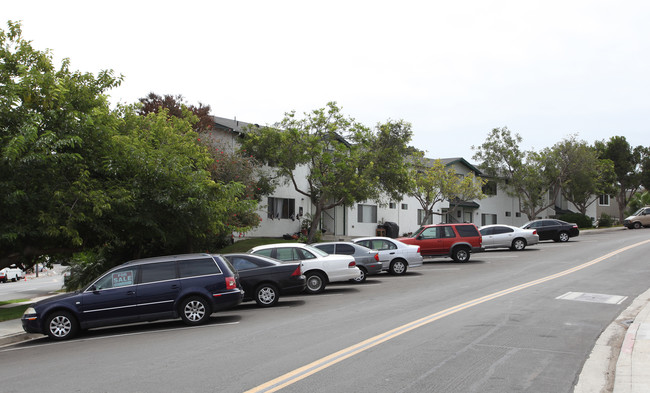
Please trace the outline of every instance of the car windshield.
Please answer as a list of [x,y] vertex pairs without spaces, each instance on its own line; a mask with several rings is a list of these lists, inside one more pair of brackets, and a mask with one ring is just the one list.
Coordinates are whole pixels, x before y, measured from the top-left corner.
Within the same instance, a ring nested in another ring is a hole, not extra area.
[[638,216],[643,215],[643,213],[645,210],[645,208],[642,208],[636,211],[636,212],[631,215],[633,216]]
[[321,257],[325,257],[329,255],[329,254],[315,247],[309,245],[305,245],[305,249],[306,249],[317,255]]
[[421,234],[421,232],[425,230],[427,228],[425,227],[421,227],[413,233],[410,237],[411,238],[415,238]]

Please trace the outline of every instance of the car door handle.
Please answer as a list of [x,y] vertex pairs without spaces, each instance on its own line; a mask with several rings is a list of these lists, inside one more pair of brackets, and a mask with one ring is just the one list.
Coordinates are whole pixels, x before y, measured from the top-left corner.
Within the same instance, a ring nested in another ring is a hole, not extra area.
[[395,254],[395,252],[391,252],[388,254],[393,255]]
[[178,289],[179,287],[179,285],[175,284],[170,287],[173,289]]
[[134,291],[129,291],[128,290],[127,295],[134,295],[137,293]]

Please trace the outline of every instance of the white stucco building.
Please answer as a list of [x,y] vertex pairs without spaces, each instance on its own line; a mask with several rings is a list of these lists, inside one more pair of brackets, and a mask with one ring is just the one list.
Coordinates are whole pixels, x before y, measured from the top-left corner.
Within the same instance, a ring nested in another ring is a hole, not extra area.
[[[414,197],[405,196],[402,200],[379,205],[374,201],[368,201],[351,206],[342,206],[323,212],[321,219],[321,228],[325,230],[324,238],[335,239],[375,235],[379,225],[389,221],[399,225],[399,235],[415,231],[421,225],[422,207]],[[485,198],[480,200],[459,202],[460,206],[452,217],[448,217],[449,200],[438,204],[432,209],[436,213],[430,223],[452,222],[471,222],[478,226],[497,223],[519,226],[527,222],[528,218],[519,209],[519,200],[506,194],[502,184],[492,181],[484,187]],[[285,184],[277,187],[273,193],[260,202],[258,213],[262,220],[259,227],[244,234],[235,234],[235,237],[280,237],[285,234],[292,234],[300,231],[302,219],[315,210],[308,199],[294,189],[293,185]],[[214,117],[215,130],[208,135],[203,135],[224,148],[236,149],[244,127],[251,124],[229,119]],[[462,157],[442,158],[442,162],[463,177],[471,172],[480,177],[481,172]],[[555,204],[559,209],[577,211],[576,207],[559,197]],[[537,218],[548,218],[557,214],[554,208],[548,208]],[[296,173],[298,181],[306,178],[306,168],[299,168]],[[596,217],[596,202],[590,206],[587,216]],[[305,184],[299,184],[306,189],[306,179]]]

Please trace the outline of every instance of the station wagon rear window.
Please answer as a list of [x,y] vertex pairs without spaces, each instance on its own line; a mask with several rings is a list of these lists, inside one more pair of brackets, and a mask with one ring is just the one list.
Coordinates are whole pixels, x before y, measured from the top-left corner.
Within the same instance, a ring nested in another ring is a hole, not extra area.
[[183,278],[215,274],[220,274],[221,272],[215,261],[211,258],[206,258],[202,259],[197,259],[184,261],[180,261],[179,266],[180,277]]

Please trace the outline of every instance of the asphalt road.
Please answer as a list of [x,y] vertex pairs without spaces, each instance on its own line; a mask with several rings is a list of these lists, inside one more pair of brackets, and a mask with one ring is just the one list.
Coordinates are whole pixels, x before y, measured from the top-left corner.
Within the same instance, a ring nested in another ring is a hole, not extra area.
[[63,276],[59,273],[50,275],[45,272],[41,272],[38,278],[31,278],[27,280],[22,280],[15,282],[8,281],[10,282],[0,284],[0,301],[3,301],[19,299],[32,299],[41,296],[49,295],[50,294],[61,289],[63,285]]
[[323,295],[282,298],[277,308],[259,309],[252,302],[213,316],[210,324],[189,329],[177,321],[170,321],[91,331],[72,341],[56,343],[44,338],[0,350],[2,392],[51,391],[110,392],[265,392],[279,388],[283,392],[571,392],[584,363],[600,333],[641,293],[650,287],[650,267],[647,256],[650,249],[650,229],[631,231],[625,230],[581,236],[565,244],[543,242],[522,252],[494,251],[473,255],[469,263],[457,264],[448,259],[437,259],[400,277],[385,275],[371,277],[362,285],[330,285]]

